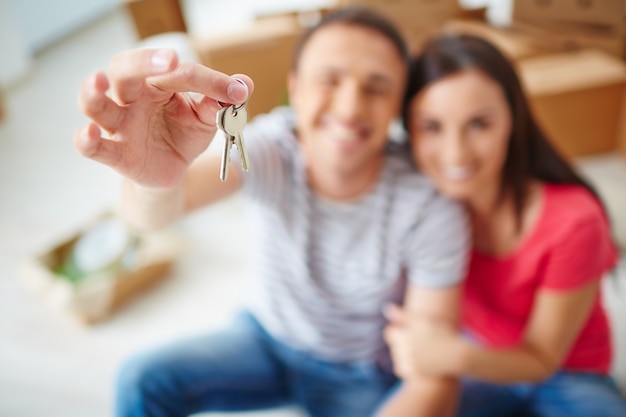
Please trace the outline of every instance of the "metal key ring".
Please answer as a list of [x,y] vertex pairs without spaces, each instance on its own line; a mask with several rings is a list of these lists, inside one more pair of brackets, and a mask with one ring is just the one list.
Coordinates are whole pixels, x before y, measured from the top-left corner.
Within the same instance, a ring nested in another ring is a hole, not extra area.
[[[240,83],[245,87],[248,92],[246,99],[244,102],[238,105],[233,105],[233,114],[236,114],[236,112],[247,105],[249,98],[249,93],[247,85],[244,81],[238,78],[234,78],[234,80]],[[219,101],[218,101],[217,102],[220,108],[223,108],[229,106]]]

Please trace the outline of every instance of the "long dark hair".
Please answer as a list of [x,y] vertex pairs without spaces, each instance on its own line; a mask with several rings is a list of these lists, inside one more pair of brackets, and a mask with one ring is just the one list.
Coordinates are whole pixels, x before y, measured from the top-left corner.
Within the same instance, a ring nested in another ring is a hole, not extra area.
[[427,42],[420,56],[412,62],[407,91],[403,111],[405,127],[410,128],[410,102],[425,86],[450,75],[469,69],[478,69],[500,85],[505,95],[512,117],[512,126],[505,163],[503,168],[500,195],[501,199],[510,195],[513,201],[517,227],[521,228],[521,217],[528,195],[528,188],[532,179],[558,184],[575,184],[586,188],[602,203],[595,189],[576,172],[573,168],[553,147],[533,116],[518,76],[511,62],[495,47],[484,39],[469,35],[442,35]]

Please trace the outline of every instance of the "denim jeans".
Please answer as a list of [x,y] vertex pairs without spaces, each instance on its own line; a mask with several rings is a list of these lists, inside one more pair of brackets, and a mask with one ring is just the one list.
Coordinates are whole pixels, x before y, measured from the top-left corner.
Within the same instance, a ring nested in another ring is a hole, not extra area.
[[291,404],[298,404],[313,417],[365,417],[372,414],[396,380],[390,373],[383,371],[375,363],[336,363],[318,360],[303,352],[292,349],[271,337],[249,313],[242,313],[228,329],[181,342],[147,353],[135,356],[126,362],[119,372],[116,389],[116,412],[118,417],[136,417],[145,416],[160,417],[187,416],[194,413],[210,411],[234,411],[257,410]]
[[462,381],[462,393],[458,417],[626,417],[626,401],[610,376],[589,373],[569,372],[562,371],[546,381],[536,384],[517,384],[505,385],[491,384],[469,379]]

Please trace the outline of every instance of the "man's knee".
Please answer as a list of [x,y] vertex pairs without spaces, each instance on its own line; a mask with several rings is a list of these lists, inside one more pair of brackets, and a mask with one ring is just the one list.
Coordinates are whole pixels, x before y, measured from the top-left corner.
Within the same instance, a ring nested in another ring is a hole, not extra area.
[[151,395],[159,395],[170,385],[167,367],[162,363],[149,356],[139,355],[126,360],[119,369],[116,381],[116,388],[118,395],[126,397],[131,396],[143,397]]

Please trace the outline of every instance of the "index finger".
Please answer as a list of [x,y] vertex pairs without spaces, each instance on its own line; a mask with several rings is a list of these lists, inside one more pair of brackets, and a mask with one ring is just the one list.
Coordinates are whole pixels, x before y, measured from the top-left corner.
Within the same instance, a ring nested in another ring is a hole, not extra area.
[[[240,104],[246,101],[251,94],[254,88],[254,84],[250,77],[239,73],[235,76],[230,76],[197,63],[189,62],[182,62],[171,72],[149,77],[147,81],[150,85],[168,92],[196,92],[223,103]],[[237,79],[243,81],[246,85],[242,85]]]
[[137,100],[144,90],[147,77],[165,73],[174,70],[178,64],[178,58],[176,52],[171,49],[135,49],[121,52],[115,55],[111,60],[109,67],[109,80],[114,99],[115,97],[119,104],[126,104]]

